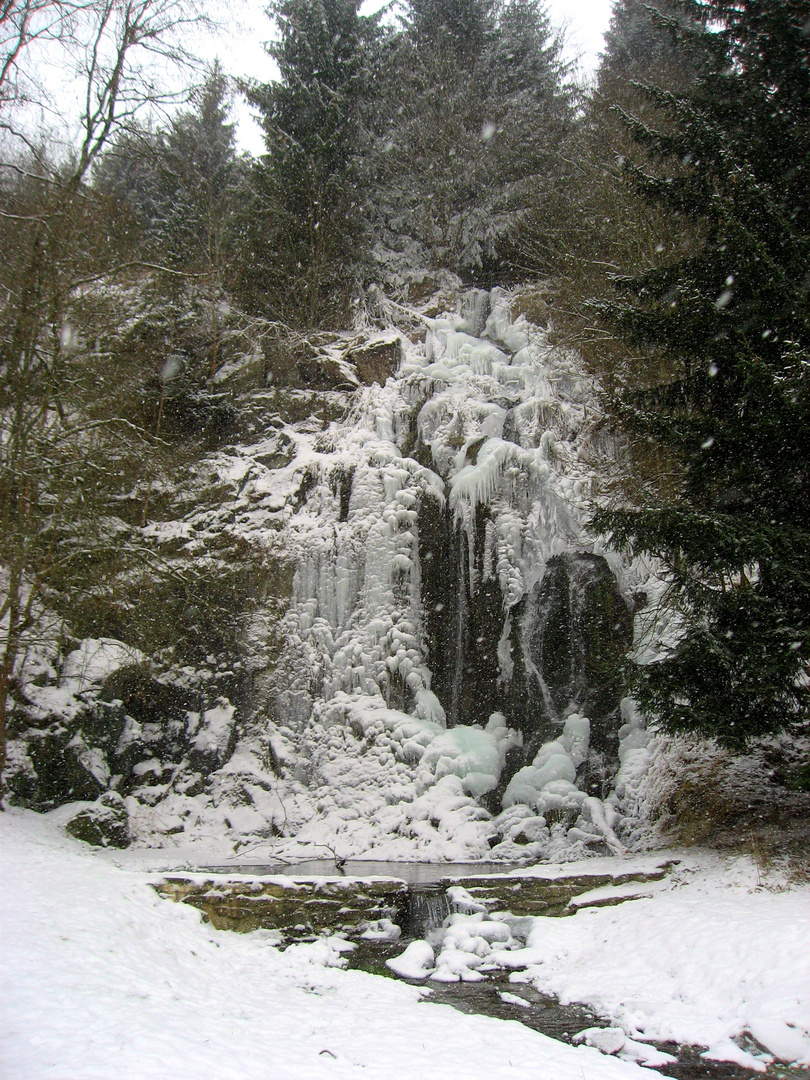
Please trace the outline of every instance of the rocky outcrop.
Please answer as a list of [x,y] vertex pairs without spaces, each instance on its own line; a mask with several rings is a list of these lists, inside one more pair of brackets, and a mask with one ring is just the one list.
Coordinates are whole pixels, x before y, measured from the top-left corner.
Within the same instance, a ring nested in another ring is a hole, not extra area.
[[[225,763],[233,750],[236,736],[236,710],[227,698],[211,694],[212,687],[189,687],[151,674],[145,666],[133,665],[118,669],[96,683],[80,687],[41,688],[40,696],[15,718],[18,724],[27,717],[29,722],[15,745],[24,747],[7,779],[16,803],[43,812],[68,802],[110,797],[114,800],[135,793],[148,804],[164,796],[167,784],[188,791]],[[51,714],[39,715],[37,706],[51,705]]]
[[92,846],[105,847],[126,848],[130,842],[129,817],[124,800],[115,792],[111,791],[103,794],[96,803],[84,808],[66,822],[65,829],[72,836]]
[[[609,564],[587,526],[600,417],[597,389],[577,356],[552,344],[548,333],[511,314],[510,295],[474,289],[464,296],[441,292],[416,309],[416,293],[392,302],[379,295],[364,314],[370,330],[266,338],[247,365],[261,385],[238,384],[236,439],[191,462],[186,482],[152,491],[149,524],[131,527],[134,537],[158,555],[150,580],[149,655],[73,690],[58,683],[62,641],[54,644],[52,668],[16,702],[12,788],[18,803],[44,810],[74,798],[92,801],[109,788],[161,813],[131,811],[134,832],[226,834],[233,844],[266,839],[283,858],[296,846],[327,840],[346,854],[383,846],[397,858],[471,857],[563,857],[568,830],[579,853],[604,839],[596,804],[609,795],[616,772],[623,659],[632,643],[632,616],[625,599],[647,580],[617,560]],[[588,748],[552,777],[537,753],[557,740],[574,716],[590,731]],[[562,809],[551,806],[550,786],[565,782],[576,794]],[[509,787],[516,774],[529,767],[532,781]],[[125,612],[138,610],[139,596],[126,594]]]
[[379,384],[384,385],[388,378],[396,374],[402,359],[402,343],[399,334],[388,333],[375,335],[372,339],[349,349],[344,354],[345,359],[354,365],[359,381],[365,385]]
[[258,929],[275,929],[293,937],[305,937],[326,931],[361,932],[366,925],[385,919],[401,925],[407,920],[408,888],[404,882],[393,879],[320,879],[315,882],[290,878],[260,878],[249,881],[233,881],[226,878],[173,876],[155,884],[155,888],[163,897],[196,907],[215,928],[247,932]]
[[604,557],[575,551],[556,556],[549,561],[542,579],[517,605],[514,613],[515,646],[512,653],[516,669],[509,691],[507,711],[524,735],[525,760],[529,761],[541,744],[557,735],[567,714],[574,712],[589,716],[591,749],[616,756],[618,746],[619,706],[623,694],[622,675],[624,659],[633,640],[633,616]]
[[[415,888],[393,878],[322,878],[313,880],[291,877],[259,877],[247,880],[222,876],[172,875],[153,884],[158,893],[168,899],[189,904],[200,910],[215,928],[247,932],[257,929],[281,930],[285,937],[298,938],[326,931],[341,932],[357,938],[369,924],[386,919],[400,926],[406,935],[418,929],[411,925],[415,900],[425,887]],[[664,860],[645,869],[604,871],[545,875],[535,872],[531,876],[487,875],[442,879],[430,888],[443,894],[464,889],[481,910],[510,911],[515,917],[568,915],[585,906],[601,906],[647,895],[643,886],[664,880],[674,862]]]

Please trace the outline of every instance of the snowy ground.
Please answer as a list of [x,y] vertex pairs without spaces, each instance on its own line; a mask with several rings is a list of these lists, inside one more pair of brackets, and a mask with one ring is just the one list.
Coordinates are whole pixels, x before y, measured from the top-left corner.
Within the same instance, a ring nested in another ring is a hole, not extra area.
[[[0,911],[2,971],[0,1074],[7,1080],[169,1079],[365,1077],[369,1078],[544,1077],[556,1080],[628,1080],[642,1075],[639,1065],[606,1056],[588,1046],[568,1047],[515,1023],[470,1016],[420,1001],[421,988],[341,968],[341,953],[326,940],[279,950],[268,933],[242,936],[210,930],[193,909],[159,899],[147,885],[148,872],[114,865],[115,853],[95,851],[65,837],[53,821],[21,810],[0,814]],[[695,861],[667,890],[620,907],[581,911],[569,919],[536,919],[528,939],[525,977],[569,1000],[590,1001],[634,1035],[670,1034],[677,1038],[716,1043],[749,1029],[778,1053],[797,1059],[810,1050],[810,887],[773,891],[758,887],[755,867]]]
[[707,857],[679,870],[650,897],[613,907],[581,909],[573,918],[536,918],[523,959],[529,967],[512,977],[558,997],[563,1003],[584,1002],[600,1015],[610,1018],[630,1036],[644,1040],[686,1042],[710,1047],[706,1056],[736,1062],[760,1070],[767,1058],[741,1053],[731,1039],[747,1043],[751,1035],[776,1058],[810,1065],[810,888],[785,889],[776,879],[763,888],[756,868],[747,858],[726,862]]

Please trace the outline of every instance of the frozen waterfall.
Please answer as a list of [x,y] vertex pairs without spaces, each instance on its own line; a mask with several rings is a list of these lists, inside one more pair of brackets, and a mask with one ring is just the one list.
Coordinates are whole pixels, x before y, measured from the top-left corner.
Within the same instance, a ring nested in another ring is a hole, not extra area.
[[605,555],[583,524],[593,484],[594,433],[601,418],[594,386],[575,354],[551,346],[544,331],[511,314],[508,293],[469,293],[459,314],[423,315],[412,311],[400,369],[384,383],[360,388],[348,417],[302,444],[291,468],[297,490],[286,525],[286,543],[297,567],[277,681],[276,734],[295,750],[296,770],[282,768],[278,788],[286,790],[299,841],[327,824],[348,853],[398,858],[416,850],[432,858],[560,854],[564,847],[621,849],[618,801],[612,784],[619,762],[621,662],[634,640],[629,600],[638,572]]

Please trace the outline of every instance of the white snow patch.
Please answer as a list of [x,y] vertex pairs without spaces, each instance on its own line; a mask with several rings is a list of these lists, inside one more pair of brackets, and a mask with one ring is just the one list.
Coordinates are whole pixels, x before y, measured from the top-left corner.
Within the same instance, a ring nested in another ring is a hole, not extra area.
[[790,1033],[791,1050],[800,1054],[810,1031],[810,886],[777,892],[757,889],[756,875],[748,860],[722,861],[693,856],[671,872],[667,886],[652,897],[613,907],[586,908],[566,919],[537,918],[527,941],[527,970],[514,978],[533,983],[539,990],[556,995],[564,1002],[581,1001],[618,1025],[632,1039],[697,1043],[713,1049],[758,1028],[762,1036]]
[[192,1076],[201,1080],[266,1080],[269,1071],[275,1079],[420,1080],[426,1076],[465,1076],[473,1080],[505,1080],[530,1061],[532,1071],[562,1080],[641,1080],[638,1065],[600,1056],[594,1049],[569,1047],[517,1025],[420,1002],[420,989],[344,968],[343,944],[332,938],[279,951],[274,933],[229,934],[204,925],[195,909],[158,898],[141,872],[119,870],[106,854],[92,853],[59,835],[49,821],[26,812],[10,811],[0,815],[0,919],[2,956],[0,1018],[4,1080],[109,1080],[111,1067],[121,1080],[164,1080],[171,1076]]
[[399,956],[387,959],[385,964],[396,974],[403,978],[415,980],[420,980],[425,978],[432,972],[434,963],[434,952],[432,947],[426,940],[416,940],[411,942]]
[[76,649],[69,653],[65,659],[60,673],[59,686],[75,696],[92,686],[98,685],[119,669],[129,666],[147,664],[147,658],[138,650],[114,639],[104,638],[100,639],[84,639]]

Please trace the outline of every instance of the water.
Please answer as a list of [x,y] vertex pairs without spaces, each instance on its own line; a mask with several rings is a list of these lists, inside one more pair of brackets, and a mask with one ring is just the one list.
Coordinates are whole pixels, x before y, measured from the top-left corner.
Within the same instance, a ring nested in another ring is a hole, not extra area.
[[[530,986],[510,983],[508,972],[491,972],[485,981],[469,983],[420,983],[427,992],[424,1003],[448,1005],[465,1013],[490,1016],[498,1019],[515,1021],[549,1037],[572,1045],[575,1033],[589,1027],[606,1027],[610,1024],[580,1004],[563,1005],[555,998],[542,994]],[[652,1070],[678,1080],[761,1080],[808,1080],[810,1072],[776,1064],[769,1067],[767,1073],[757,1073],[730,1062],[714,1062],[701,1058],[700,1053],[702,1048],[671,1043],[656,1044],[657,1048],[676,1057],[677,1062]],[[348,956],[351,968],[390,978],[396,977],[385,965],[385,960],[401,953],[409,939],[404,938],[394,944],[359,943],[357,949]],[[523,1005],[502,998],[503,994],[523,1000]]]
[[452,908],[444,886],[438,885],[423,885],[409,889],[408,927],[404,928],[410,937],[415,939],[428,938],[431,932],[441,927],[444,921],[451,913]]
[[322,859],[287,864],[281,863],[258,864],[233,862],[226,865],[217,865],[200,868],[203,872],[229,874],[242,874],[262,876],[323,877],[347,876],[352,877],[384,877],[404,881],[410,885],[431,884],[446,880],[493,874],[507,874],[518,868],[519,864],[478,862],[456,863],[397,862],[362,860],[348,860],[338,869],[333,859]]
[[[408,863],[356,860],[346,862],[338,872],[334,859],[284,864],[234,864],[204,868],[209,872],[228,874],[279,875],[298,877],[336,877],[339,873],[353,877],[383,877],[407,882],[410,886],[408,919],[402,921],[403,937],[395,943],[359,942],[349,957],[349,967],[384,977],[395,978],[385,964],[386,960],[401,953],[410,940],[427,938],[441,926],[451,907],[442,882],[473,876],[508,873],[516,868],[515,864],[497,863]],[[571,1044],[576,1033],[588,1027],[604,1027],[610,1024],[579,1004],[565,1005],[527,985],[510,983],[508,971],[493,971],[481,982],[421,983],[427,992],[425,1002],[449,1005],[469,1014],[478,1014],[518,1022],[551,1038]],[[774,1080],[810,1080],[810,1071],[788,1068],[774,1063],[765,1074],[752,1072],[733,1063],[708,1061],[700,1056],[701,1047],[657,1044],[659,1049],[677,1057],[678,1061],[655,1070],[676,1080],[752,1080],[763,1075]]]

